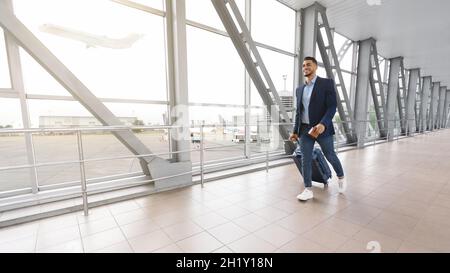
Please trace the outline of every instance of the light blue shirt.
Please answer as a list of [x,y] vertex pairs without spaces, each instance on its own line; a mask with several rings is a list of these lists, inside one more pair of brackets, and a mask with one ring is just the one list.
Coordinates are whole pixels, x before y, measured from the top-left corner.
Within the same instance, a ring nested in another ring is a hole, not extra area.
[[302,99],[303,109],[301,116],[302,118],[302,123],[309,124],[309,106],[312,93],[312,92],[314,88],[317,77],[317,74],[308,85],[308,83],[305,83],[305,87],[304,87]]

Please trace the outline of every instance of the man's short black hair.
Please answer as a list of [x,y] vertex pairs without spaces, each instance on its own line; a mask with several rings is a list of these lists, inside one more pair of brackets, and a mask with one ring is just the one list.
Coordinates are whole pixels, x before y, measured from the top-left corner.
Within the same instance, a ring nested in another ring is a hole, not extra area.
[[308,56],[304,58],[304,61],[311,61],[315,64],[318,65],[317,60],[313,57]]

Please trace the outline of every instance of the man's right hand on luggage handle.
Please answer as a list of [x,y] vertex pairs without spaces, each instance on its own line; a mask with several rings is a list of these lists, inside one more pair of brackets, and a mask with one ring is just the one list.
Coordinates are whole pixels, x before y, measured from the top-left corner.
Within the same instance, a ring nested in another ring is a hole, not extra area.
[[299,138],[297,134],[292,134],[290,137],[290,141],[295,142],[297,142]]

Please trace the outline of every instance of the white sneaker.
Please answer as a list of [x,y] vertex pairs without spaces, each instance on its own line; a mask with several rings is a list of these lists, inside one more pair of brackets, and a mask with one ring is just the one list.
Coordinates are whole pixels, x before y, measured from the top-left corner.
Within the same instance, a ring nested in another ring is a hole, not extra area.
[[341,193],[341,194],[345,192],[347,188],[347,183],[345,178],[341,178],[343,179],[338,179],[338,183],[339,193]]
[[307,188],[305,188],[305,189],[302,193],[297,196],[298,199],[302,201],[306,201],[313,198],[313,192]]

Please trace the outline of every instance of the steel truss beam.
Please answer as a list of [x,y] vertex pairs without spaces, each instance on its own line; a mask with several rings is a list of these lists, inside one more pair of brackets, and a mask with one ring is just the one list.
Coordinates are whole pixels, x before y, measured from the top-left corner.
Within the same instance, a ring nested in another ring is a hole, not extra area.
[[371,43],[370,64],[370,78],[369,76],[372,96],[374,103],[380,137],[384,138],[387,134],[387,122],[385,118],[386,112],[386,93],[384,89],[383,80],[381,74],[379,62],[377,49],[376,40],[372,39]]
[[[246,68],[246,69],[266,106],[268,111],[272,118],[279,118],[279,122],[290,122],[292,121],[283,105],[273,82],[252,38],[249,30],[234,0],[211,0],[221,20],[233,43]],[[290,135],[289,130],[293,127],[289,125],[279,125],[278,128],[281,136],[284,140],[288,140]],[[285,141],[285,147],[286,151],[292,150],[292,142]],[[276,110],[277,113],[272,113],[272,110]]]
[[[300,61],[306,56],[316,56],[316,48],[318,48],[322,58],[327,77],[334,80],[337,97],[337,108],[342,124],[343,130],[349,144],[355,144],[357,140],[355,129],[353,113],[339,63],[339,56],[334,46],[331,29],[328,22],[325,8],[317,2],[306,8],[301,10],[301,36]],[[342,54],[345,50],[345,47],[341,52]]]
[[379,65],[378,54],[376,46],[376,40],[371,38],[359,42],[357,84],[355,106],[355,119],[358,123],[357,129],[358,135],[358,144],[361,148],[364,144],[364,139],[366,132],[366,121],[368,118],[368,91],[370,87],[375,110],[380,137],[385,137],[387,134],[386,128],[387,124],[385,117],[386,109],[386,99]]

